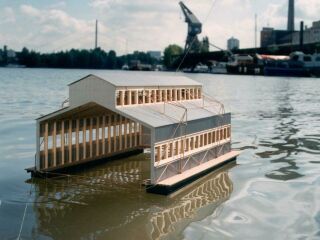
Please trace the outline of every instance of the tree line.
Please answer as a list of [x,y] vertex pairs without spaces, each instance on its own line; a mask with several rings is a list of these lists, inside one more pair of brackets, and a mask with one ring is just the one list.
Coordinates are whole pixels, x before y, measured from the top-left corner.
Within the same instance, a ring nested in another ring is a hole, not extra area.
[[73,49],[66,51],[62,51],[51,53],[40,53],[33,50],[30,50],[24,47],[21,52],[16,52],[16,58],[10,58],[8,57],[6,48],[0,51],[0,65],[4,66],[8,64],[17,64],[32,68],[40,68],[44,67],[49,68],[77,68],[100,69],[121,69],[124,64],[130,64],[131,60],[140,61],[141,63],[154,65],[159,63],[159,61],[148,54],[148,53],[136,51],[134,53],[121,56],[117,56],[116,52],[112,50],[106,52],[100,48],[89,50],[81,49],[83,50]]
[[[25,47],[19,52],[12,51],[7,49],[7,46],[0,50],[0,66],[5,66],[9,64],[17,64],[32,68],[68,68],[101,69],[121,69],[125,64],[129,65],[133,61],[151,65],[163,64],[167,69],[171,69],[174,65],[174,62],[179,60],[179,58],[184,52],[183,48],[175,43],[165,47],[163,59],[159,60],[152,57],[149,53],[137,51],[133,52],[135,53],[118,56],[114,50],[106,51],[100,48],[88,50],[84,49],[74,49],[50,53],[42,53],[32,50]],[[196,42],[192,47],[192,52],[209,52],[209,40],[206,36],[201,42]],[[14,53],[14,58],[11,54]]]

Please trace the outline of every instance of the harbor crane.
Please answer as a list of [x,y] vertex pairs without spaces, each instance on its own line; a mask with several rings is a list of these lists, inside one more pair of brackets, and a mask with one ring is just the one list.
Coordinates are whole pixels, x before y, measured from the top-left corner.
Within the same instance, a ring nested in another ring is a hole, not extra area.
[[199,41],[197,37],[197,35],[201,33],[202,31],[202,24],[189,8],[181,1],[180,0],[179,4],[185,17],[185,22],[188,23],[188,33],[185,46],[185,52],[189,51],[193,53],[195,48],[192,46],[196,46],[199,45]]

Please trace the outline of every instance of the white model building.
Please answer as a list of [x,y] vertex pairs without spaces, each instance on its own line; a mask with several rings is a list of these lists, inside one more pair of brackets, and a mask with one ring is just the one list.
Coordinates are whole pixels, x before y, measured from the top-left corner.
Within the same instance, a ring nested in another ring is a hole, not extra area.
[[163,194],[169,194],[189,182],[236,158],[239,152],[231,150],[231,113],[225,113],[222,104],[203,93],[202,84],[181,76],[153,76],[142,74],[105,73],[99,76],[89,75],[69,85],[69,106],[37,119],[37,143],[36,166],[28,170],[35,176],[45,176],[61,171],[66,171],[71,167],[94,162],[98,160],[124,156],[142,152],[144,148],[151,148],[150,177],[146,191]]

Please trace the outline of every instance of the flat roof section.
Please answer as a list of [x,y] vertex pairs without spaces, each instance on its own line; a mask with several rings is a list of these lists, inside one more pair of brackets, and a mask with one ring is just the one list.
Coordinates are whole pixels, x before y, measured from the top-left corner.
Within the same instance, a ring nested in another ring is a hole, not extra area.
[[202,84],[191,79],[183,76],[174,76],[170,75],[166,76],[161,76],[145,74],[137,73],[133,72],[127,73],[122,72],[116,73],[104,72],[106,73],[101,73],[91,74],[81,79],[71,83],[69,86],[72,85],[89,77],[95,77],[98,79],[103,80],[117,87],[144,87],[159,86],[163,87],[168,86],[173,87],[173,86],[177,87],[181,86],[197,86],[201,87]]
[[178,123],[182,120],[185,110],[187,110],[187,114],[183,121],[189,121],[211,117],[220,114],[217,108],[206,101],[205,101],[203,107],[203,100],[199,99],[201,100],[183,101],[176,103],[159,103],[143,105],[125,106],[117,108],[118,112],[122,113],[140,121],[143,122],[149,126],[154,128],[169,125]]

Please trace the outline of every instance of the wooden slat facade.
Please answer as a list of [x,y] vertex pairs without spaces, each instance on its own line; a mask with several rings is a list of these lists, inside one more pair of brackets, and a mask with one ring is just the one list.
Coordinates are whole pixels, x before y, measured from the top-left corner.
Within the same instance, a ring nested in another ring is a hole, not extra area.
[[42,143],[40,147],[40,171],[44,171],[48,169],[62,168],[65,166],[71,165],[91,160],[102,158],[119,153],[132,149],[141,148],[142,138],[141,126],[137,123],[117,114],[108,114],[92,117],[77,118],[46,121],[40,123],[40,143]]

